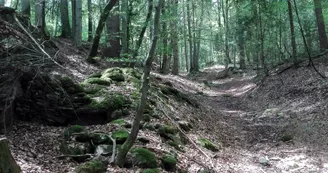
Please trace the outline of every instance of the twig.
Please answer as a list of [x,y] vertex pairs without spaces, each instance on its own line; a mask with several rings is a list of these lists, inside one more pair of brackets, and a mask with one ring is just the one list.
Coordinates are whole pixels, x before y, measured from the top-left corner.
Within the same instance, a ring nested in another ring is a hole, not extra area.
[[113,163],[115,160],[116,146],[116,140],[111,137],[112,136],[106,135],[112,140],[113,144],[113,147],[112,154],[111,158],[110,163]]
[[187,136],[187,135],[179,126],[164,110],[164,109],[161,103],[164,101],[160,98],[160,97],[156,95],[156,97],[161,101],[157,102],[161,105],[161,107],[163,110],[164,115],[175,125],[173,126],[177,126],[176,127],[188,140],[192,145],[206,157],[209,159],[211,164],[212,168],[214,167],[213,162],[211,158],[211,157],[208,156],[204,151],[200,149],[194,141]]
[[60,158],[73,157],[73,158],[76,157],[86,157],[91,158],[91,157],[96,155],[92,154],[84,154],[82,155],[65,155],[55,156],[55,158]]
[[40,45],[33,37],[24,27],[17,18],[16,14],[14,14],[14,18],[15,20],[18,24],[18,25],[29,37],[37,46],[42,52],[44,54],[52,61],[57,65],[65,70],[67,69],[61,65],[52,58]]

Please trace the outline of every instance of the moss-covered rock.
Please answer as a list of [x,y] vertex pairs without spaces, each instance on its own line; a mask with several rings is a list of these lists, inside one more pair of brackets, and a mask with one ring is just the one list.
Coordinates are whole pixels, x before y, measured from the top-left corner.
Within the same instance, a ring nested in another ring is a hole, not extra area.
[[156,155],[152,152],[147,149],[143,148],[135,148],[131,150],[131,152],[133,159],[134,164],[142,168],[156,168],[157,166]]
[[83,85],[84,89],[86,94],[93,95],[101,91],[104,87],[104,86],[92,84],[87,84],[89,85]]
[[166,155],[161,158],[163,168],[168,171],[174,171],[176,168],[177,162],[177,160],[174,156],[170,155]]
[[82,83],[87,84],[94,84],[101,85],[110,86],[111,82],[110,80],[101,78],[89,78],[87,79]]
[[74,82],[71,78],[67,77],[60,77],[59,80],[62,86],[69,94],[76,93],[84,92],[84,91],[83,87],[82,87]]
[[158,134],[162,137],[166,138],[170,138],[170,136],[175,134],[179,131],[174,127],[169,125],[164,125],[158,128]]
[[125,81],[125,78],[123,72],[120,68],[108,68],[110,69],[105,69],[107,70],[103,71],[101,78],[105,79],[109,78],[114,81],[120,82]]
[[95,145],[106,144],[112,144],[112,142],[108,136],[109,135],[98,133],[90,133],[89,136],[91,141],[89,141]]
[[112,138],[115,139],[117,144],[123,144],[125,142],[129,135],[129,134],[130,133],[125,130],[116,130],[118,131],[114,131],[112,134]]
[[199,139],[199,141],[202,147],[203,147],[214,152],[220,151],[219,150],[220,147],[214,144],[209,140],[204,138],[200,138],[202,139]]
[[116,125],[122,126],[126,124],[126,121],[123,119],[117,119],[112,121],[109,123]]
[[119,109],[125,106],[126,100],[122,94],[120,93],[109,93],[109,94],[104,96],[94,97],[93,96],[92,101],[89,105],[88,104],[89,108],[94,109],[106,110],[110,109],[114,110]]
[[280,139],[281,141],[286,142],[291,141],[293,138],[293,136],[289,134],[287,134],[283,135]]
[[71,134],[78,133],[83,133],[87,132],[86,128],[83,126],[78,125],[74,125],[69,127],[64,131],[64,139],[66,140],[70,140],[70,137],[73,135]]
[[75,173],[102,173],[106,172],[107,168],[107,163],[103,161],[99,160],[93,160],[88,162],[87,162],[79,166],[75,171]]
[[156,168],[152,168],[154,169],[146,169],[141,172],[143,173],[160,173],[160,170]]

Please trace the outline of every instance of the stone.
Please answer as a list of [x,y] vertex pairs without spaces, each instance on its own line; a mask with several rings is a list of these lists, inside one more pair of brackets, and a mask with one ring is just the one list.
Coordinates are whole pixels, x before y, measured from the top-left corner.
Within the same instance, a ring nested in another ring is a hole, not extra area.
[[259,159],[258,160],[261,165],[265,166],[269,166],[270,165],[269,160],[267,157],[259,157]]

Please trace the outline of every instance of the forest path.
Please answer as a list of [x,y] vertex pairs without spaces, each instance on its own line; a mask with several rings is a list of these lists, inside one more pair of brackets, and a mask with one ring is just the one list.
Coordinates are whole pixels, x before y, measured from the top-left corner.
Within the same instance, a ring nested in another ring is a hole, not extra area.
[[[258,85],[253,80],[257,73],[253,71],[246,73],[233,74],[229,78],[221,79],[216,79],[218,72],[224,69],[221,66],[216,68],[207,69],[193,77],[181,77],[184,79],[179,79],[179,77],[173,77],[176,81],[180,81],[180,88],[186,91],[195,93],[204,106],[208,107],[212,113],[211,116],[215,116],[216,122],[211,119],[205,122],[211,129],[207,129],[207,133],[212,133],[213,139],[218,138],[218,131],[224,131],[217,121],[223,121],[225,127],[231,128],[230,130],[222,133],[227,133],[230,139],[224,143],[223,151],[215,155],[214,159],[217,164],[215,170],[217,172],[260,173],[279,173],[283,172],[290,173],[290,172],[301,173],[316,172],[321,173],[328,172],[328,154],[322,149],[297,143],[292,140],[285,142],[281,140],[283,134],[286,129],[286,123],[271,118],[267,118],[266,112],[272,110],[259,106],[262,102],[267,101],[260,97],[255,98],[252,93],[258,89]],[[217,127],[218,130],[213,129]]]

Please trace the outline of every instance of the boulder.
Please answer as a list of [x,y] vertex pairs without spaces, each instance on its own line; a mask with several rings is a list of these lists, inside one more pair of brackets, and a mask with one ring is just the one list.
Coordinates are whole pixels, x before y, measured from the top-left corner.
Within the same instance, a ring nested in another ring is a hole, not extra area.
[[131,151],[131,153],[134,165],[136,165],[142,168],[156,168],[157,166],[156,155],[152,152],[147,149],[143,148],[133,148]]

